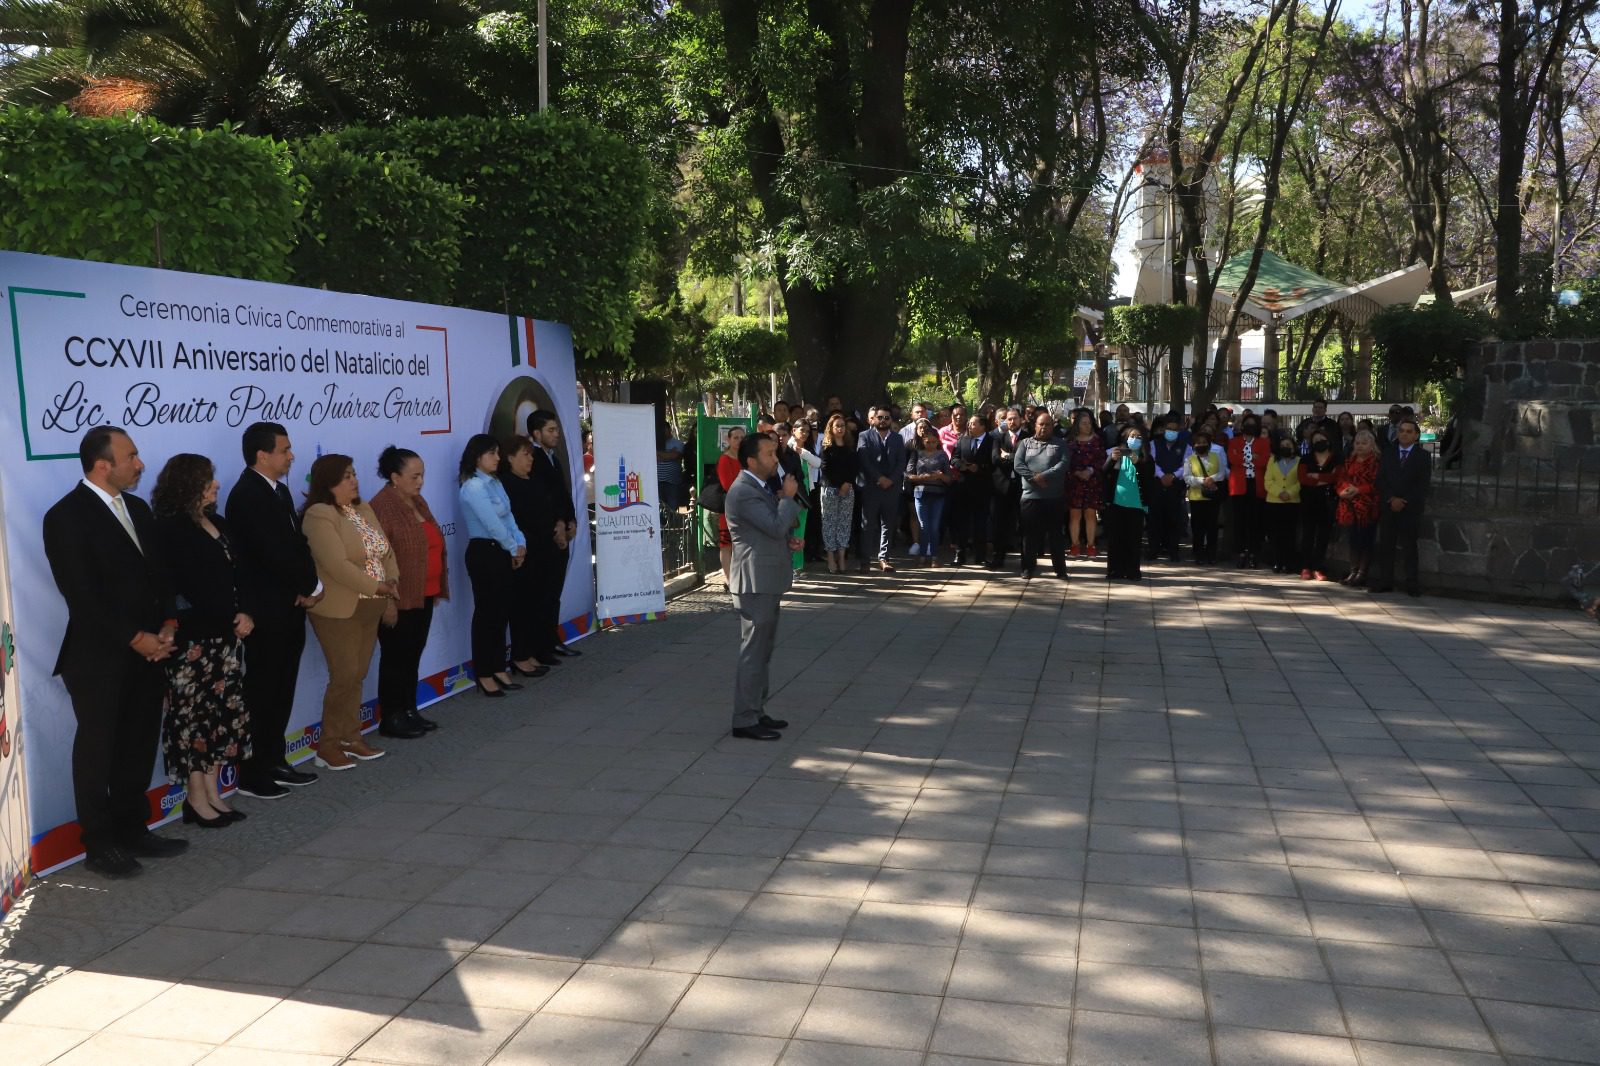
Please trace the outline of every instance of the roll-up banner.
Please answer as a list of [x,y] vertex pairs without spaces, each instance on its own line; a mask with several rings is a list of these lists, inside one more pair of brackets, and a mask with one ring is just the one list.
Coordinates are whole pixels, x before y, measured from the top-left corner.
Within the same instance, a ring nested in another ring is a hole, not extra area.
[[[0,447],[4,447],[4,535],[14,583],[10,604],[26,605],[28,619],[17,647],[17,687],[7,687],[9,723],[24,710],[33,870],[43,872],[79,855],[69,763],[75,722],[65,687],[51,672],[67,619],[42,547],[41,518],[82,476],[76,449],[86,429],[113,424],[127,429],[148,469],[135,493],[147,499],[162,465],[176,452],[196,452],[213,459],[224,500],[243,469],[241,431],[256,420],[284,424],[297,457],[288,481],[299,505],[312,460],[326,452],[351,455],[366,499],[381,489],[376,457],[390,443],[417,451],[425,463],[424,495],[447,537],[451,599],[438,605],[419,680],[419,703],[432,702],[469,685],[471,595],[463,562],[466,536],[457,501],[457,468],[467,437],[485,431],[503,439],[526,430],[526,417],[537,408],[556,411],[562,430],[561,453],[579,510],[583,507],[581,440],[571,336],[566,326],[527,318],[260,282],[0,252],[0,342],[9,345],[16,373],[0,374]],[[327,669],[313,638],[307,643],[287,742],[290,761],[308,758],[317,732]],[[570,641],[592,631],[593,583],[589,566],[569,566],[562,598],[562,638]],[[152,823],[169,817],[183,797],[158,765],[150,794]],[[573,559],[589,557],[589,527],[580,522]],[[369,672],[363,718],[372,722],[377,672]]]
[[596,402],[593,407],[595,511],[596,613],[603,624],[654,620],[666,614],[663,572],[656,459],[655,406]]

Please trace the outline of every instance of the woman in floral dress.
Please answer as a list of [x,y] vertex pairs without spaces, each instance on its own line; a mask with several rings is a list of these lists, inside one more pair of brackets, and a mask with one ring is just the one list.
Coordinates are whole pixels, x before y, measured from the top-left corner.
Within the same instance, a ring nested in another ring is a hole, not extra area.
[[170,681],[169,700],[163,726],[163,746],[168,779],[187,786],[183,822],[218,829],[246,817],[224,803],[218,792],[218,772],[224,763],[237,763],[248,755],[249,720],[243,693],[242,640],[253,630],[252,618],[241,601],[235,558],[223,517],[215,513],[218,486],[211,461],[198,454],[173,455],[160,473],[151,499],[160,532],[158,551],[177,601],[177,647],[166,663]]

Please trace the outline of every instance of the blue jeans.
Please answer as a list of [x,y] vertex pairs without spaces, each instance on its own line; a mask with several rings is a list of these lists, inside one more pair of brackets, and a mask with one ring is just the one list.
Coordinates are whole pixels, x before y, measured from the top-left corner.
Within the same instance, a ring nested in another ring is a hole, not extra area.
[[937,554],[940,539],[941,519],[944,510],[945,498],[943,493],[915,497],[914,503],[920,527],[920,542],[922,555],[931,557]]

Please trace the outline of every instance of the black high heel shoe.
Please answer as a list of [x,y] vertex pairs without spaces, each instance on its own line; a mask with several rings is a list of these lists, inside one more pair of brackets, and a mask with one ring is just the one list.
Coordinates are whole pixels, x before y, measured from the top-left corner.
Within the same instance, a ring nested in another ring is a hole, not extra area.
[[475,679],[474,683],[480,693],[487,698],[504,698],[507,694],[503,688],[498,688],[493,690],[487,689],[481,679]]
[[510,668],[513,674],[533,679],[537,679],[549,673],[550,667],[546,665],[538,665],[532,671],[524,670],[513,663]]
[[198,814],[193,808],[185,804],[182,813],[182,823],[197,825],[202,828],[211,829],[222,828],[233,824],[234,818],[221,814],[212,818],[207,818]]
[[247,819],[248,815],[241,811],[230,809],[231,810],[219,812],[219,816],[227,818],[233,822],[241,822]]
[[506,680],[502,680],[498,675],[494,678],[502,691],[518,691],[523,690],[525,686],[514,681]]

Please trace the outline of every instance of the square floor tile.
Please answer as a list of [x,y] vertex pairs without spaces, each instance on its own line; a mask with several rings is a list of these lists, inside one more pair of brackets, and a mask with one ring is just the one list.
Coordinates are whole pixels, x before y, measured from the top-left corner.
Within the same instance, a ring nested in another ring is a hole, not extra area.
[[626,1021],[660,1022],[672,1011],[679,998],[694,978],[690,974],[588,963],[579,969],[541,1008],[542,1013],[570,1014]]
[[955,998],[1060,1007],[1069,1007],[1072,1002],[1078,963],[1071,957],[1008,954],[962,948],[957,954],[945,994]]
[[938,995],[942,993],[956,955],[953,948],[902,944],[892,944],[847,940],[839,945],[822,980],[824,984],[856,988],[929,995]]
[[491,1062],[496,1066],[626,1066],[655,1030],[652,1025],[586,1017],[540,1014],[529,1021]]
[[415,1002],[361,1046],[357,1054],[359,1058],[424,1066],[479,1066],[489,1060],[530,1016],[524,1011],[453,1003]]
[[1077,1011],[1074,1016],[1072,1063],[1076,1066],[1102,1066],[1113,1063],[1123,1066],[1146,1064],[1150,1066],[1175,1066],[1209,1061],[1209,1051],[1205,1027],[1197,1022],[1137,1015]]
[[1066,1063],[1071,1012],[1063,1009],[947,998],[939,1015],[931,1046],[933,1052],[1033,1063]]
[[422,994],[421,1000],[457,1004],[468,1004],[528,1011],[537,1010],[578,968],[577,962],[477,952],[461,959],[452,970],[442,976]]
[[833,938],[808,937],[752,931],[742,932],[730,933],[703,968],[704,973],[727,976],[816,983],[832,959],[839,942]]
[[870,1033],[872,1044],[896,1048],[919,1049],[925,1046],[939,1011],[940,1001],[937,997],[829,986],[818,989],[795,1034],[800,1039],[839,1042],[857,1040]]
[[1297,1031],[1337,1036],[1347,1035],[1332,985],[1318,981],[1303,981],[1255,975],[1221,973],[1208,976],[1212,1018],[1217,1024],[1259,1028],[1291,1028]]
[[697,978],[672,1015],[669,1023],[674,1027],[781,1037],[790,1036],[810,1002],[815,986],[705,975]]
[[1088,1010],[1146,1014],[1175,1018],[1205,1019],[1206,1007],[1198,970],[1149,966],[1130,966],[1084,961],[1079,966],[1077,977],[1078,997],[1075,1006],[1081,1010]]
[[230,1041],[233,1046],[305,1054],[346,1055],[406,1008],[406,1000],[335,992],[307,990],[279,1003]]
[[[1358,1038],[1485,1051],[1495,1049],[1472,1001],[1464,996],[1440,995],[1422,992],[1342,987],[1340,994],[1349,1023],[1351,1035]],[[1564,1012],[1576,1020],[1576,1012]]]
[[635,1062],[637,1066],[772,1066],[784,1049],[784,1041],[778,1038],[684,1030],[668,1028],[661,1030]]

